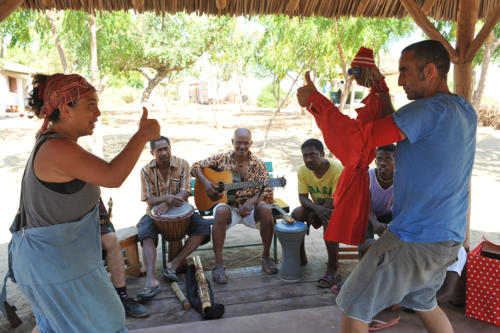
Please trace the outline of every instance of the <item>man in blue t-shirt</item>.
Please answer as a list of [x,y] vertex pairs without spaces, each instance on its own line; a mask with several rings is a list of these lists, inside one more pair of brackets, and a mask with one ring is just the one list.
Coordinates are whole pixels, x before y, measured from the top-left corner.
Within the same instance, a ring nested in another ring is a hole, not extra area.
[[[449,54],[439,41],[428,40],[413,44],[403,50],[399,63],[399,85],[403,86],[408,98],[413,101],[391,115],[400,133],[401,138],[397,145],[393,214],[393,220],[384,234],[366,254],[364,259],[347,280],[336,301],[344,312],[343,323],[343,332],[351,332],[357,329],[366,330],[366,324],[376,312],[391,304],[399,304],[414,309],[429,332],[453,332],[450,322],[436,303],[436,294],[443,282],[447,267],[455,261],[466,231],[466,218],[469,205],[469,186],[475,151],[477,116],[469,102],[460,96],[451,94],[447,85],[447,75],[450,65]],[[381,284],[390,285],[392,288],[378,288]]]
[[[469,206],[469,187],[475,152],[477,116],[469,102],[461,96],[451,94],[447,84],[447,76],[450,66],[449,54],[439,41],[427,40],[410,45],[403,50],[399,62],[399,75],[398,84],[404,88],[408,98],[413,101],[391,115],[375,121],[363,130],[372,132],[367,144],[372,148],[398,141],[394,182],[393,220],[386,231],[371,247],[344,284],[336,300],[343,313],[342,332],[367,332],[369,323],[374,315],[389,305],[398,304],[415,310],[429,332],[452,333],[453,329],[444,312],[437,306],[436,294],[443,282],[448,266],[457,260],[457,254],[465,238],[467,213]],[[312,101],[311,95],[317,91],[311,82],[298,90],[299,103],[306,105]],[[319,106],[312,103],[312,108]]]

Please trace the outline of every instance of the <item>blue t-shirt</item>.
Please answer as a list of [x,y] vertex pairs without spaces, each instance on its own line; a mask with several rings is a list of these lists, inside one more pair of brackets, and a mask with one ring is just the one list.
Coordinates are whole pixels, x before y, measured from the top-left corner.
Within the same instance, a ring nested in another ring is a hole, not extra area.
[[411,242],[465,241],[466,217],[469,205],[469,187],[475,152],[476,141],[477,115],[468,101],[457,95],[437,94],[432,97],[414,101],[401,108],[392,115],[395,123],[408,138],[397,143],[394,188],[393,220],[389,227],[401,240]]

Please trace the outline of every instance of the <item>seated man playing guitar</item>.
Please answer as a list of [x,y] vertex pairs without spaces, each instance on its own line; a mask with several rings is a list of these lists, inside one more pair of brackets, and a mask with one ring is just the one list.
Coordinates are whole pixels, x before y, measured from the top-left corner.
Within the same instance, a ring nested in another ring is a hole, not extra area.
[[[269,175],[263,161],[252,154],[249,150],[252,144],[251,132],[244,128],[238,128],[234,133],[232,141],[235,151],[219,154],[197,162],[192,165],[192,173],[197,179],[199,186],[195,186],[195,200],[198,209],[202,209],[200,200],[196,200],[199,195],[206,194],[212,202],[213,214],[215,220],[212,233],[215,256],[215,266],[213,270],[213,279],[216,283],[225,284],[228,280],[223,264],[223,257],[222,252],[227,229],[234,225],[242,223],[250,227],[259,228],[263,244],[262,269],[266,274],[275,274],[277,270],[275,263],[270,259],[269,252],[273,234],[274,220],[270,204],[273,204],[273,192],[271,187],[253,187],[237,190],[233,196],[229,195],[226,203],[217,185],[206,176],[211,172],[210,168],[220,171],[230,171],[238,175],[243,183],[268,179]],[[197,190],[201,185],[201,191]]]
[[[144,263],[146,267],[146,285],[143,291],[136,296],[141,299],[148,299],[156,295],[160,289],[159,281],[154,276],[159,230],[150,214],[153,207],[158,215],[162,215],[168,212],[170,208],[182,206],[187,199],[191,195],[189,167],[188,162],[171,154],[171,146],[168,138],[162,136],[158,139],[150,142],[151,153],[155,158],[141,169],[141,199],[147,203],[147,211],[138,224],[138,236],[143,248]],[[197,212],[190,216],[187,234],[190,236],[176,257],[167,264],[164,276],[172,282],[177,282],[176,270],[186,257],[199,246],[206,243],[210,240],[210,224],[203,219]]]

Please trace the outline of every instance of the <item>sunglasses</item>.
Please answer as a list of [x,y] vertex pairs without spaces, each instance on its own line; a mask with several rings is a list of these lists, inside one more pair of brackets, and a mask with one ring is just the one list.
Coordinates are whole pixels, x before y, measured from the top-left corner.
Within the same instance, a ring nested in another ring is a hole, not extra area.
[[349,75],[357,77],[360,73],[360,69],[356,67],[348,69],[348,73]]

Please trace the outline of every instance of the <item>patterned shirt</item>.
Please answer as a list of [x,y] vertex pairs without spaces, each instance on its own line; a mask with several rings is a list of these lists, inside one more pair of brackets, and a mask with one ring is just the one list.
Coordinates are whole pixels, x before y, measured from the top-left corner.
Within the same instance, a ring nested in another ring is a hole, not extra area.
[[[219,171],[230,171],[238,173],[237,164],[234,158],[234,152],[228,152],[215,155],[203,160],[197,162],[192,165],[192,169],[198,168],[199,169],[210,167]],[[248,172],[248,179],[243,181],[259,181],[269,179],[269,175],[266,167],[263,161],[255,156],[249,151]],[[239,207],[245,203],[245,201],[257,194],[262,189],[259,187],[254,187],[245,189],[237,190],[235,194],[235,203],[228,202]],[[273,204],[273,191],[271,187],[266,187],[262,193],[261,197],[263,201],[269,204]]]
[[[182,191],[191,192],[190,173],[189,165],[187,161],[172,155],[170,159],[170,165],[166,179],[163,179],[155,158],[141,169],[141,200],[146,201],[154,196],[175,195]],[[146,214],[148,214],[151,208],[148,204]]]

